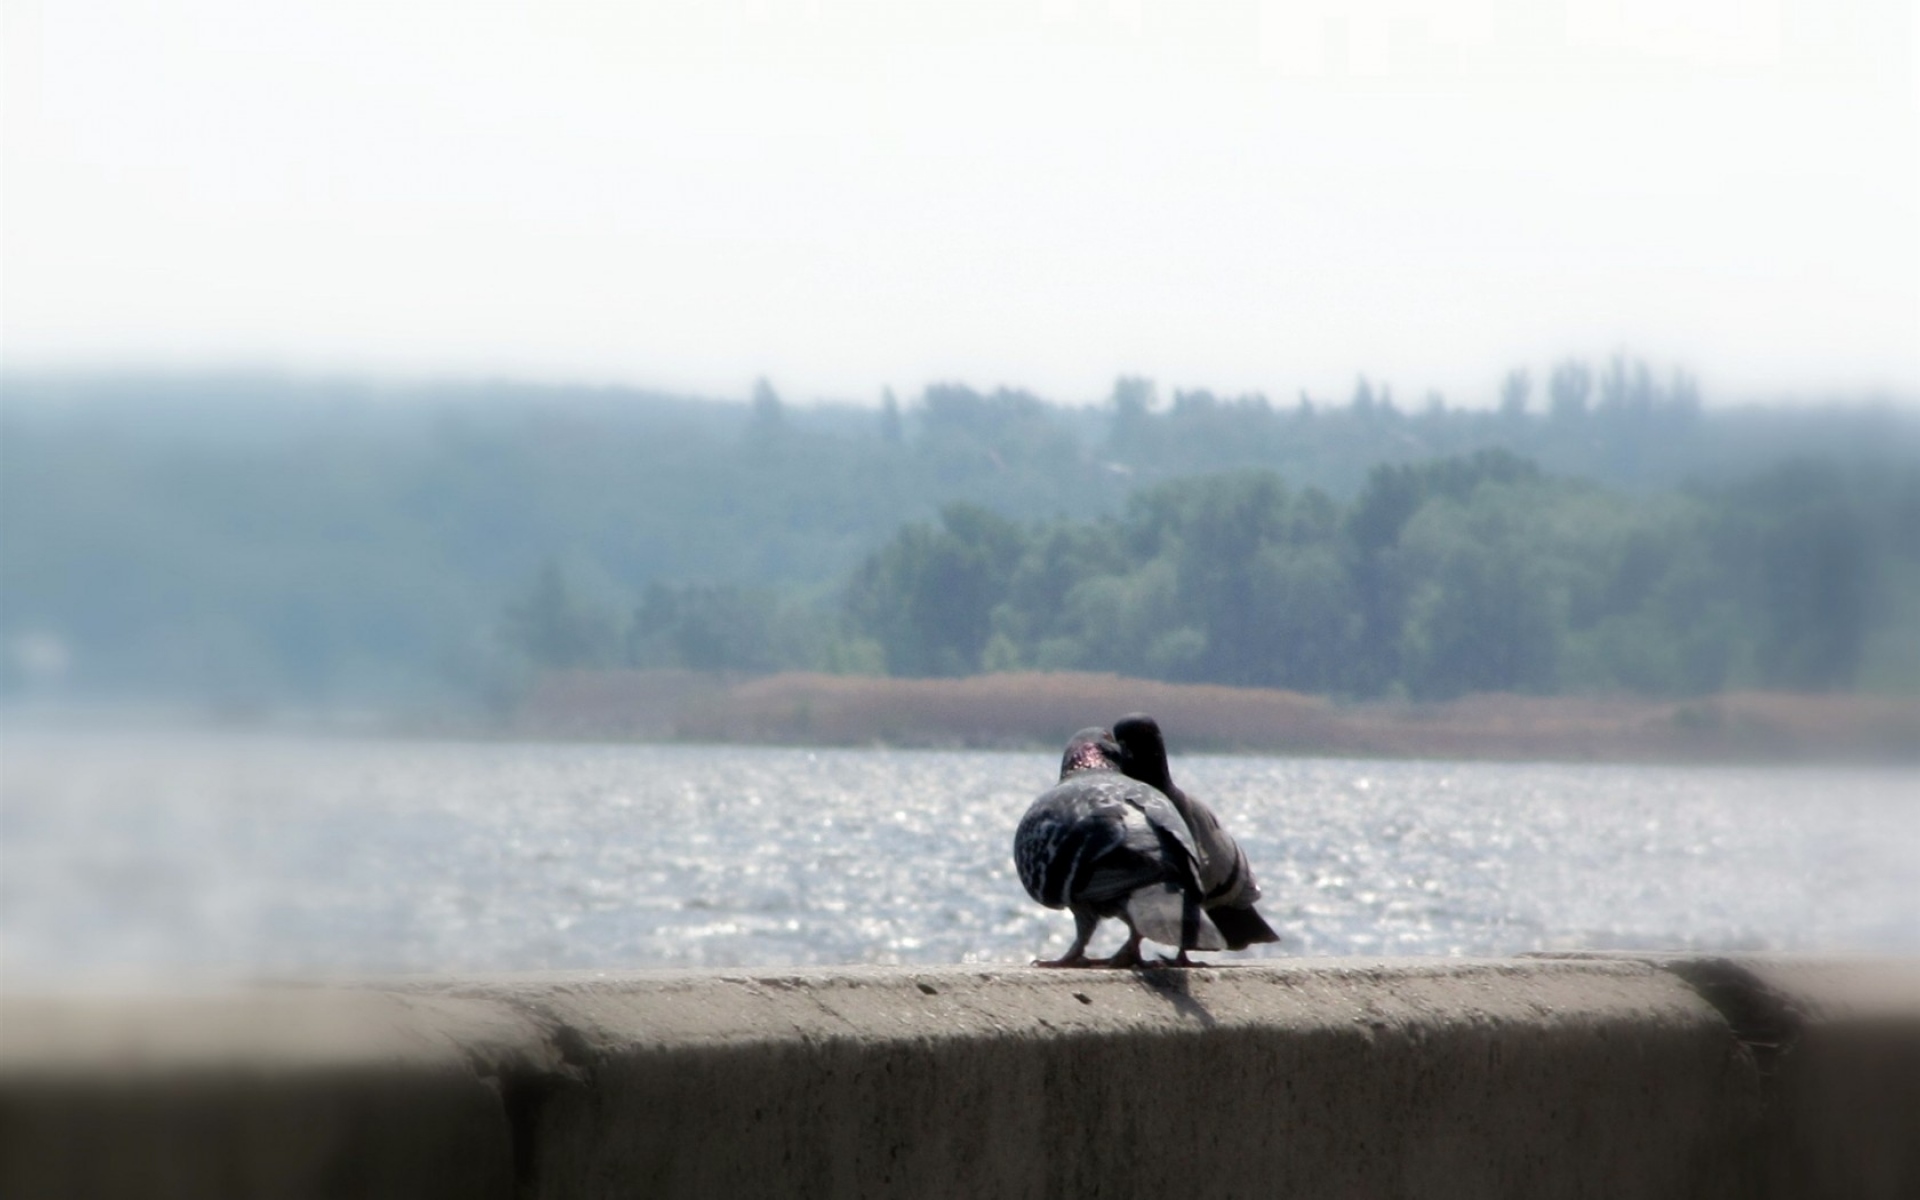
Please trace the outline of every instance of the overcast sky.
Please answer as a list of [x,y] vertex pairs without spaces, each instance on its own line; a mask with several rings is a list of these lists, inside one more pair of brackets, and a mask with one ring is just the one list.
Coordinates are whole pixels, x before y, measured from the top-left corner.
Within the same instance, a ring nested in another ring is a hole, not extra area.
[[790,399],[862,399],[940,379],[1025,386],[1064,402],[1104,397],[1116,373],[1145,373],[1172,387],[1344,397],[1362,371],[1413,403],[1431,387],[1462,403],[1488,403],[1507,367],[1622,348],[1697,372],[1711,400],[1831,389],[1920,391],[1920,46],[1912,0],[1330,0],[1306,3],[687,0],[673,3],[194,0],[5,0],[4,195],[0,197],[0,307],[6,364],[250,365],[620,382],[739,396],[763,373]]

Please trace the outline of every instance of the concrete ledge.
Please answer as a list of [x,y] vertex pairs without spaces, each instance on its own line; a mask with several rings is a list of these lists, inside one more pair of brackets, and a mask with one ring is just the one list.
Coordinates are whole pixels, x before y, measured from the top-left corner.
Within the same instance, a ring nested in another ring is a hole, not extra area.
[[1762,1082],[1760,1111],[1754,1115],[1769,1196],[1896,1197],[1920,1196],[1920,960],[1850,960],[1662,955],[1590,955],[1589,960],[1631,959],[1656,965],[1684,980],[1720,1011],[1744,1054],[1754,1062]]
[[544,1030],[511,1009],[448,998],[300,988],[224,996],[143,999],[0,999],[0,1195],[133,1197],[278,1196],[506,1197],[512,1195],[513,1141],[497,1080],[503,1073],[539,1074],[556,1062]]
[[1059,972],[1017,968],[544,975],[157,1001],[0,1000],[0,1192],[8,1196],[415,1195],[599,1197],[608,1195],[1217,1196],[1912,1196],[1920,1185],[1920,964],[1604,956],[1510,960],[1303,961],[1174,972]]

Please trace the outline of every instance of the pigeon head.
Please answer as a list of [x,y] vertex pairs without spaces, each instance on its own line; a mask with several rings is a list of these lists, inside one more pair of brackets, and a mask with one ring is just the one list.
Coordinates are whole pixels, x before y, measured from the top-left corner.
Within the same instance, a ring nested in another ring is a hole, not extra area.
[[1120,771],[1123,758],[1123,751],[1110,732],[1104,728],[1090,727],[1074,735],[1067,745],[1061,762],[1061,776],[1063,780],[1074,774],[1085,771]]
[[1113,726],[1112,735],[1121,751],[1121,760],[1130,776],[1164,790],[1170,782],[1170,771],[1165,744],[1160,728],[1154,718],[1144,713],[1135,713],[1124,717]]

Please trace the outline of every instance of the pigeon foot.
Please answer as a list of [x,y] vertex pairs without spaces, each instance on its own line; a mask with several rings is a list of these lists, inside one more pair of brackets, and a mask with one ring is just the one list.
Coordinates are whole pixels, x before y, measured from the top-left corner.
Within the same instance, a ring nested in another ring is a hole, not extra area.
[[1031,964],[1034,967],[1060,969],[1093,968],[1107,965],[1107,960],[1095,960],[1087,958],[1084,954],[1071,954],[1056,960],[1034,959]]
[[1117,969],[1135,968],[1141,965],[1142,959],[1139,951],[1140,939],[1136,934],[1125,943],[1110,957],[1097,961],[1097,965],[1108,968]]

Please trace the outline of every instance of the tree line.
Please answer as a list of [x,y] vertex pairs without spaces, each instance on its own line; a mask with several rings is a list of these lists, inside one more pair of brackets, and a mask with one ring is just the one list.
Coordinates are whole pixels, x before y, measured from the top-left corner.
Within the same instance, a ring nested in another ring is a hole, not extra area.
[[1019,669],[1112,671],[1154,679],[1282,688],[1353,698],[1441,699],[1475,691],[1616,692],[1676,697],[1746,687],[1816,690],[1920,685],[1920,468],[1852,473],[1813,459],[1786,463],[1725,485],[1643,495],[1552,475],[1506,451],[1376,467],[1349,502],[1258,469],[1190,477],[1138,490],[1115,516],[1019,522],[972,503],[948,504],[935,519],[908,522],[856,567],[831,603],[807,605],[766,588],[652,584],[619,633],[604,619],[596,653],[578,636],[562,658],[541,649],[556,620],[593,621],[568,607],[554,570],[511,612],[514,644],[549,665],[638,665],[748,671],[804,668],[936,677]]
[[[676,662],[754,671],[792,665],[915,673],[1142,656],[1150,647],[1073,649],[1059,613],[990,587],[953,624],[985,635],[905,649],[897,615],[859,617],[847,583],[870,556],[917,524],[931,557],[1060,539],[1098,569],[1074,604],[1171,594],[1182,606],[1153,639],[1152,662],[1167,675],[1219,672],[1227,610],[1197,596],[1211,574],[1162,549],[1144,558],[1129,533],[1142,497],[1243,470],[1272,472],[1294,523],[1330,506],[1329,535],[1284,544],[1287,587],[1304,589],[1308,566],[1369,607],[1359,649],[1339,640],[1341,671],[1308,666],[1296,646],[1283,673],[1362,696],[1415,686],[1443,609],[1410,592],[1407,629],[1390,633],[1410,567],[1399,547],[1363,552],[1346,526],[1379,469],[1506,450],[1555,480],[1584,479],[1626,510],[1713,512],[1723,492],[1791,454],[1826,460],[1848,481],[1920,462],[1920,418],[1891,405],[1703,407],[1690,377],[1623,356],[1497,376],[1466,406],[1359,377],[1344,395],[1230,395],[1122,377],[1097,404],[1059,405],[1022,389],[938,382],[874,405],[795,403],[765,380],[737,401],[509,383],[407,385],[265,376],[22,376],[0,378],[0,697],[173,697],[239,704],[435,705],[500,692],[510,664]],[[560,586],[531,608],[575,631],[545,642],[522,630],[501,656],[503,609],[528,605],[547,562]],[[1555,641],[1555,686],[1587,686],[1580,649],[1598,633]],[[1867,607],[1902,592],[1895,561],[1871,542]],[[1564,580],[1547,589],[1565,629],[1587,629]],[[1869,640],[1860,679],[1910,660]],[[1762,679],[1757,650],[1732,656],[1728,679]],[[1164,533],[1187,542],[1213,534],[1167,517]],[[982,514],[944,517],[957,504]]]

